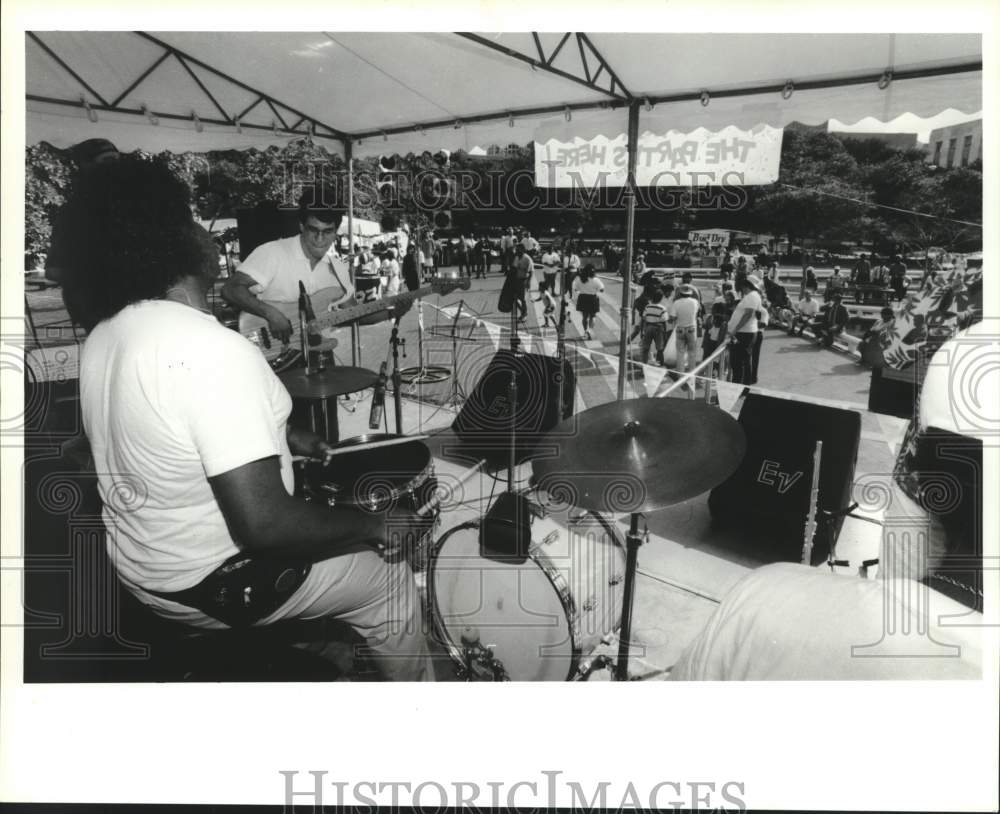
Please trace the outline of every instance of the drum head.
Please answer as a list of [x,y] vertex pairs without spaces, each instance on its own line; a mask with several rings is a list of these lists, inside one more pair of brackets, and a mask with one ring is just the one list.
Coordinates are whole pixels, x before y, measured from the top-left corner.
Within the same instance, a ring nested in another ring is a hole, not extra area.
[[[379,510],[385,508],[409,486],[419,484],[427,473],[431,462],[430,449],[419,440],[370,449],[363,449],[334,456],[328,465],[312,461],[304,467],[304,478],[313,490],[334,497],[338,504],[367,506]],[[337,443],[337,449],[361,446],[374,442],[394,439],[401,436],[387,434],[366,434]]]
[[480,556],[478,522],[464,524],[449,531],[437,544],[427,575],[435,631],[458,664],[462,663],[461,639],[466,627],[477,628],[482,646],[490,648],[512,681],[563,681],[574,675],[582,652],[589,652],[618,622],[620,611],[620,584],[624,571],[624,553],[619,540],[607,523],[588,512],[588,522],[568,525],[553,518],[536,519],[532,526],[532,556],[521,564],[500,562]]

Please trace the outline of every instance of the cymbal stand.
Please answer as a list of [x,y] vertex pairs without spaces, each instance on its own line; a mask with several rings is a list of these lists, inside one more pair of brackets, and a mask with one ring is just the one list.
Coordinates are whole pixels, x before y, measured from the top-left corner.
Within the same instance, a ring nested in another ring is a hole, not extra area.
[[[458,374],[458,338],[457,334],[461,313],[464,307],[464,299],[461,299],[458,305],[451,329],[451,352],[452,384],[448,398],[436,406],[433,412],[428,416],[426,420],[432,419],[443,409],[451,407],[457,408],[464,404],[468,396],[460,381]],[[430,369],[421,367],[421,370],[428,370],[433,371],[437,369],[433,365]]]
[[630,527],[626,539],[626,564],[621,624],[619,638],[619,650],[617,663],[614,672],[615,681],[628,681],[628,662],[630,646],[632,617],[638,549],[644,540],[645,535],[640,535],[638,525],[640,513],[632,513],[630,517]]

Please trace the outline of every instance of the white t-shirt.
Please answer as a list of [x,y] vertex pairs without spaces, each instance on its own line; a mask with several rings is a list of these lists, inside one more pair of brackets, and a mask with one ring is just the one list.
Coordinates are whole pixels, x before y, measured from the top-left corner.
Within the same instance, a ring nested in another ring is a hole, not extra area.
[[798,301],[796,308],[799,314],[803,316],[812,317],[816,315],[820,309],[817,301],[812,299],[808,300],[803,299]]
[[681,329],[685,328],[696,327],[700,304],[696,298],[690,297],[682,297],[674,300],[671,306],[671,311],[676,320],[675,329]]
[[302,281],[308,294],[313,295],[322,290],[335,287],[345,290],[344,295],[336,298],[329,304],[338,305],[353,298],[354,291],[350,281],[347,262],[341,259],[331,250],[315,267],[302,249],[299,235],[264,243],[255,249],[239,267],[239,271],[253,278],[260,288],[254,291],[260,299],[271,302],[297,302],[299,295],[298,283]]
[[755,333],[759,330],[756,312],[762,308],[761,296],[755,291],[750,291],[737,302],[732,315],[728,324],[728,330],[731,334],[736,332],[736,328],[746,311],[751,311],[751,318],[740,328],[739,333]]
[[85,432],[91,444],[108,533],[108,552],[125,584],[170,592],[191,587],[237,551],[208,479],[262,458],[279,456],[283,484],[291,495],[295,482],[285,430],[292,400],[259,351],[242,336],[221,326],[213,317],[176,302],[154,300],[131,305],[96,327],[82,347],[80,369],[81,405]]
[[596,295],[604,292],[605,289],[602,281],[595,276],[583,282],[579,277],[574,279],[573,284],[573,289],[576,294],[589,294]]
[[540,261],[545,268],[546,271],[554,270],[559,264],[560,259],[558,253],[554,252],[547,252],[542,255]]

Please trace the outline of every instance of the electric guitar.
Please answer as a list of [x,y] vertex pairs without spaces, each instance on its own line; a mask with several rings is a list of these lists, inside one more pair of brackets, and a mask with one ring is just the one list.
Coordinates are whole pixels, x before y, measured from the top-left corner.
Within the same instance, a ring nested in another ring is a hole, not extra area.
[[[334,307],[331,301],[342,292],[339,288],[323,289],[310,296],[316,318],[306,323],[307,349],[313,351],[332,350],[339,343],[331,329],[386,310],[398,303],[405,303],[431,294],[446,295],[457,289],[469,290],[470,279],[433,279],[428,285],[392,296],[344,307]],[[292,334],[288,341],[283,343],[272,335],[266,319],[247,312],[240,313],[239,332],[259,348],[273,368],[278,372],[293,366],[302,356],[301,328],[297,302],[270,302],[288,318],[292,325]]]

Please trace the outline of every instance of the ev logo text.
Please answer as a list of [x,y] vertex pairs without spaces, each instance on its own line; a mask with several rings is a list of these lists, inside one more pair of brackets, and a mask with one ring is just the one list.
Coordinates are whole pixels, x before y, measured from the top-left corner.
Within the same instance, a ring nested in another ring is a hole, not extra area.
[[779,494],[785,494],[803,475],[803,471],[798,471],[793,474],[781,472],[779,462],[765,459],[763,462],[759,473],[757,479],[759,483],[771,486],[776,486]]

